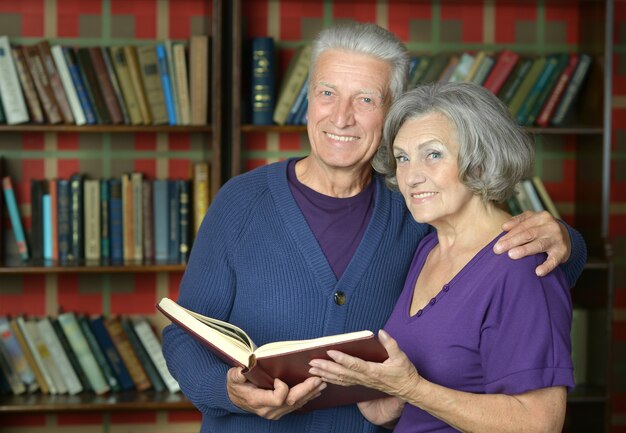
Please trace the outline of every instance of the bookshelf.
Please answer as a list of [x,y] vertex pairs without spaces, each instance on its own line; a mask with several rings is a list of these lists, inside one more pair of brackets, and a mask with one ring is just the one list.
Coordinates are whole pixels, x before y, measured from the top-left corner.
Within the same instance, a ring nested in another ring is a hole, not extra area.
[[572,291],[573,305],[586,309],[596,317],[588,329],[590,345],[587,355],[589,376],[569,397],[565,432],[610,431],[611,418],[612,324],[614,267],[609,239],[609,193],[610,189],[613,28],[613,1],[499,1],[460,0],[453,2],[429,1],[412,2],[394,1],[370,3],[357,1],[307,2],[306,7],[294,0],[285,0],[268,5],[260,5],[249,0],[233,0],[229,6],[231,57],[225,56],[225,67],[229,68],[234,83],[229,98],[231,102],[225,134],[230,134],[230,174],[235,175],[267,163],[308,153],[308,140],[305,126],[251,125],[249,119],[249,42],[252,37],[273,36],[277,57],[277,91],[291,55],[301,43],[310,41],[319,30],[340,21],[371,21],[395,31],[412,52],[456,52],[486,50],[497,52],[508,49],[529,55],[544,55],[554,52],[583,52],[591,54],[594,60],[577,102],[561,127],[527,127],[536,139],[536,175],[542,176],[564,219],[582,233],[588,245],[588,260],[582,276]]
[[[89,46],[140,45],[164,40],[187,41],[192,34],[209,35],[208,120],[206,124],[195,126],[145,125],[102,125],[38,124],[0,125],[0,155],[5,157],[6,171],[19,189],[22,217],[28,230],[27,182],[31,178],[67,177],[68,173],[77,171],[104,178],[130,171],[146,172],[149,177],[188,178],[194,161],[209,160],[211,196],[217,192],[223,181],[222,158],[222,106],[223,0],[192,0],[183,8],[177,8],[174,1],[162,0],[151,2],[133,1],[116,4],[107,0],[82,3],[44,2],[34,11],[4,5],[0,11],[0,22],[22,19],[22,13],[33,13],[41,20],[24,20],[21,26],[0,26],[12,42],[28,45],[45,39],[63,45]],[[68,265],[55,263],[21,262],[13,260],[11,248],[6,248],[8,254],[0,269],[0,315],[25,314],[34,316],[53,315],[61,309],[96,315],[156,315],[155,302],[163,296],[175,296],[179,281],[185,268],[184,264],[147,261],[113,265],[89,262]],[[99,424],[115,424],[107,412],[152,412],[165,411],[189,411],[170,422],[197,422],[199,418],[192,404],[180,393],[148,392],[121,392],[98,395],[89,392],[76,395],[42,395],[0,396],[0,424],[14,427],[22,425],[20,414],[29,416],[28,425],[46,425],[45,413],[72,418],[76,412],[91,412],[91,417],[99,417]],[[52,431],[64,431],[61,423],[50,427]],[[14,241],[6,232],[2,238],[4,242]]]

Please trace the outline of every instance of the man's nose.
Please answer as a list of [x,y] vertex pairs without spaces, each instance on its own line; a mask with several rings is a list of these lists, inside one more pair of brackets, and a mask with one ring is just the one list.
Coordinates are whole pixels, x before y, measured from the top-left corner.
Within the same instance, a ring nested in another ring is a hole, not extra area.
[[333,109],[330,120],[336,127],[343,128],[354,124],[354,109],[352,105],[352,100],[347,98],[342,98],[337,100],[333,107]]

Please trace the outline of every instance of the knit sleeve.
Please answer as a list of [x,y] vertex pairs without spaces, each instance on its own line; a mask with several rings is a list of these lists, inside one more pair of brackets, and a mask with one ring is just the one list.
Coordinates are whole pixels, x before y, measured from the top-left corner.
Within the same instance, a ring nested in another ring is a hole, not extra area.
[[[179,288],[178,304],[204,315],[227,321],[235,293],[235,278],[232,270],[230,253],[235,243],[236,234],[240,227],[240,219],[245,212],[238,197],[237,187],[232,184],[224,186],[212,203],[202,223],[193,245],[189,260]],[[163,351],[169,370],[179,383],[183,392],[202,413],[213,416],[220,416],[230,412],[245,413],[231,403],[226,390],[226,375],[228,367],[185,332],[175,325],[170,325],[163,331]]]
[[587,250],[585,242],[581,234],[566,223],[562,221],[560,221],[567,229],[569,234],[571,245],[571,253],[568,261],[560,265],[560,267],[567,279],[570,288],[574,286],[577,280],[580,276],[582,272],[587,259]]

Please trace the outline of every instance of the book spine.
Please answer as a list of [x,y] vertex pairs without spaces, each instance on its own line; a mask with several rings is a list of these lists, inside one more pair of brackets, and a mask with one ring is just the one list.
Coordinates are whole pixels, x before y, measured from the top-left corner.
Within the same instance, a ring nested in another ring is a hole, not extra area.
[[39,387],[34,373],[30,366],[15,334],[11,328],[9,320],[5,317],[0,317],[0,340],[4,345],[8,354],[12,364],[20,378],[20,379],[25,385],[27,391],[32,392],[36,391]]
[[48,180],[48,186],[50,197],[50,220],[51,228],[50,226],[51,238],[51,260],[57,261],[59,258],[58,233],[59,222],[58,221],[58,182],[54,179]]
[[96,116],[99,124],[111,124],[111,115],[108,109],[103,95],[100,88],[98,76],[91,58],[90,49],[85,47],[81,47],[76,50],[77,59],[80,71],[84,79],[85,87],[95,110]]
[[72,113],[75,124],[80,126],[85,124],[86,120],[84,112],[82,108],[65,59],[63,52],[63,48],[59,45],[53,45],[51,49],[52,56],[56,65],[58,72],[60,78]]
[[41,58],[38,50],[36,46],[22,46],[24,56],[32,77],[46,117],[49,123],[54,124],[61,123],[63,119],[56,101]]
[[68,340],[80,363],[82,368],[89,380],[92,390],[97,394],[103,394],[111,390],[98,364],[88,345],[88,343],[80,328],[78,321],[73,313],[64,313],[58,316],[58,320]]
[[159,74],[158,60],[155,45],[145,45],[137,48],[137,53],[144,89],[151,115],[153,124],[164,124],[168,123],[168,118],[163,88]]
[[84,391],[92,391],[92,389],[88,379],[75,353],[72,349],[70,344],[57,318],[51,319],[52,326],[62,347],[74,370],[79,380]]
[[122,184],[121,179],[115,178],[109,179],[110,193],[110,200],[109,205],[110,213],[109,222],[110,238],[111,260],[114,263],[119,263],[124,260],[123,241],[123,227],[122,204]]
[[145,260],[153,261],[155,257],[154,240],[154,229],[153,224],[154,220],[153,209],[153,191],[152,193],[153,183],[151,180],[143,179],[142,199],[143,229],[143,256]]
[[66,263],[69,259],[70,255],[71,235],[71,190],[69,181],[65,179],[57,179],[58,201],[57,210],[58,218],[57,228],[58,248],[58,258],[61,263]]
[[110,200],[110,196],[109,181],[105,179],[100,179],[100,220],[101,224],[100,231],[100,256],[102,260],[107,261],[110,259],[110,230],[109,226],[110,214],[109,206]]
[[[30,115],[31,120],[35,123],[44,123],[45,119],[42,107],[37,94],[37,91],[25,59],[23,51],[20,47],[12,47],[11,50],[18,76],[22,87],[23,93]],[[9,118],[6,123],[10,123]]]
[[496,95],[497,95],[509,75],[515,66],[519,58],[518,54],[508,50],[501,51],[501,53],[492,70],[483,85],[486,88]]
[[129,74],[142,119],[142,123],[147,125],[152,124],[152,117],[148,103],[147,97],[144,88],[140,66],[137,54],[137,49],[133,46],[124,46],[123,49],[126,62],[128,66]]
[[180,391],[180,387],[178,383],[172,376],[167,367],[165,359],[162,352],[162,346],[146,318],[140,318],[132,322],[133,327],[136,334],[159,374],[168,390],[172,393]]
[[285,78],[285,82],[282,88],[276,103],[276,107],[273,114],[273,121],[279,125],[284,125],[290,109],[298,93],[308,74],[311,49],[311,45],[307,44],[303,49],[296,53],[295,63],[292,70]]
[[133,234],[132,238],[133,248],[133,254],[132,259],[138,262],[143,261],[143,233],[144,229],[143,224],[144,220],[143,213],[143,175],[139,172],[133,172],[131,175],[132,199],[133,203],[132,208]]
[[193,166],[193,185],[192,189],[193,199],[192,205],[194,214],[193,217],[193,233],[195,238],[199,230],[200,225],[203,220],[205,215],[208,210],[210,199],[209,193],[210,189],[209,184],[209,177],[210,167],[208,161],[195,162]]
[[132,324],[128,318],[124,318],[120,320],[123,329],[132,347],[133,351],[137,357],[155,391],[157,392],[161,392],[165,390],[165,385],[157,370],[145,349],[141,343],[133,328]]
[[169,180],[168,187],[168,199],[169,207],[168,211],[169,215],[169,224],[168,231],[169,235],[168,250],[168,260],[172,263],[180,263],[180,191],[177,180]]
[[523,125],[527,124],[530,114],[534,108],[535,104],[537,104],[539,97],[544,88],[546,87],[550,77],[553,73],[557,65],[557,60],[553,57],[548,57],[546,61],[545,65],[529,92],[517,113],[516,118],[518,124]]
[[53,328],[49,318],[44,318],[36,322],[43,340],[56,364],[59,373],[66,386],[67,392],[71,395],[77,394],[83,390],[82,385],[67,356]]
[[84,179],[82,174],[77,173],[70,176],[70,246],[68,260],[76,262],[82,261],[85,257],[84,250],[84,185]]
[[38,387],[43,394],[49,394],[50,392],[48,385],[39,366],[38,362],[31,351],[30,347],[23,332],[22,327],[18,322],[22,321],[24,319],[18,320],[19,316],[10,320],[10,325],[13,332],[31,369],[35,376]]
[[303,104],[307,101],[308,95],[308,91],[309,77],[307,76],[291,108],[285,124],[297,124],[298,120],[298,115],[300,114],[300,110]]
[[153,184],[153,204],[154,226],[154,235],[155,257],[156,261],[167,261],[169,257],[168,251],[169,239],[169,201],[168,197],[169,191],[169,181],[165,179],[156,179]]
[[42,208],[43,202],[43,180],[35,179],[31,179],[30,189],[31,193],[31,222],[30,241],[32,259],[41,264],[44,255],[43,252],[44,245],[43,236],[43,212]]
[[111,47],[110,50],[111,60],[116,73],[120,88],[130,120],[130,124],[137,125],[142,123],[142,115],[139,106],[138,100],[133,87],[133,83],[131,79],[129,66],[126,59],[126,55],[124,49],[121,47]]
[[19,212],[11,178],[7,176],[2,179],[5,202],[9,215],[10,220],[17,245],[18,251],[22,260],[27,261],[30,256]]
[[28,112],[22,91],[20,86],[17,72],[11,52],[11,47],[7,36],[0,36],[0,93],[2,96],[2,102],[6,119],[8,124],[17,124],[27,122],[29,118]]
[[142,365],[134,352],[128,337],[125,333],[119,318],[109,318],[104,320],[105,326],[132,379],[135,386],[138,391],[143,391],[151,388],[152,385],[148,378]]
[[178,180],[179,188],[179,216],[180,238],[179,250],[180,254],[179,256],[182,263],[186,263],[188,258],[191,247],[191,237],[190,233],[191,225],[191,211],[190,206],[191,192],[190,181],[186,180]]
[[103,46],[104,47],[100,47],[100,51],[113,91],[115,95],[115,99],[120,110],[124,124],[131,124],[130,114],[126,106],[120,85],[113,64],[108,48]]
[[104,318],[101,316],[88,321],[93,334],[107,359],[118,381],[121,390],[131,390],[135,388],[133,381],[120,356],[105,326]]
[[575,71],[567,87],[550,123],[556,126],[560,126],[571,109],[574,101],[579,91],[591,65],[593,59],[587,54],[580,54],[579,61]]
[[195,35],[190,38],[189,62],[191,120],[191,125],[203,125],[207,124],[208,116],[208,100],[209,64],[209,48],[208,37],[205,35]]
[[69,124],[75,123],[67,96],[63,87],[63,85],[52,55],[50,44],[47,40],[42,40],[36,44],[46,73],[49,81],[52,92],[64,122],[64,123]]
[[8,352],[4,346],[2,341],[0,341],[0,376],[5,380],[8,385],[8,391],[13,393],[15,395],[19,395],[26,392],[26,388],[15,368],[12,364],[10,356]]
[[162,44],[156,44],[156,50],[159,75],[161,80],[161,84],[163,92],[168,121],[170,125],[174,125],[178,124],[176,116],[176,111],[173,93],[172,90],[172,81],[165,46]]
[[77,316],[77,320],[89,347],[94,356],[95,359],[100,368],[107,383],[112,391],[119,391],[120,387],[117,378],[108,362],[91,329],[88,318],[84,316]]
[[110,117],[110,123],[117,124],[123,123],[123,118],[120,106],[119,105],[101,51],[99,47],[89,47],[88,51],[96,78],[98,87],[101,94],[108,113]]
[[122,220],[123,242],[123,247],[124,261],[132,261],[134,258],[134,212],[133,208],[134,204],[132,182],[130,173],[126,173],[122,175],[121,183],[122,201]]
[[85,259],[96,261],[100,259],[100,255],[101,245],[100,246],[101,232],[100,215],[101,211],[100,206],[100,181],[96,179],[85,179],[83,183],[84,211],[84,243]]
[[47,357],[47,353],[43,350],[45,347],[40,348],[41,341],[35,323],[21,316],[16,318],[17,324],[28,346],[28,348],[36,363],[41,374],[47,385],[50,394],[57,394],[58,392],[55,381],[53,379],[48,368],[47,363],[42,356],[43,353]]
[[172,96],[175,116],[176,120],[176,124],[180,125],[182,124],[181,117],[181,109],[179,97],[177,89],[177,73],[174,62],[174,57],[173,48],[174,44],[170,39],[166,40],[164,45],[166,54],[167,65],[169,73],[170,83],[170,88]]
[[87,90],[74,50],[69,47],[62,47],[63,56],[64,56],[72,82],[76,90],[76,94],[79,102],[84,114],[86,124],[92,125],[97,123],[96,113]]
[[252,89],[251,94],[252,124],[257,125],[272,125],[275,105],[275,73],[274,40],[270,37],[257,37],[252,39],[252,59],[251,72],[252,70],[251,83]]
[[175,44],[173,47],[174,62],[176,81],[176,93],[178,97],[180,108],[180,115],[179,120],[182,125],[190,125],[191,121],[190,102],[189,87],[187,67],[186,49],[183,44]]
[[42,197],[42,201],[43,243],[43,259],[47,261],[52,260],[52,215],[51,200],[50,196],[49,192],[44,193]]
[[578,62],[579,57],[576,53],[569,56],[569,62],[565,69],[559,77],[552,92],[548,98],[536,121],[537,126],[547,127],[554,112],[574,71]]

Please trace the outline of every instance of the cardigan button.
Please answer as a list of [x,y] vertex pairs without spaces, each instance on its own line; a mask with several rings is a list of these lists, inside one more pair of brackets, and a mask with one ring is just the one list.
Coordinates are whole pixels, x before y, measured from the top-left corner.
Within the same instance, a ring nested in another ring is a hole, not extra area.
[[341,305],[345,304],[346,298],[346,297],[345,293],[341,291],[336,291],[338,292],[335,292],[333,297],[334,301],[337,305]]

